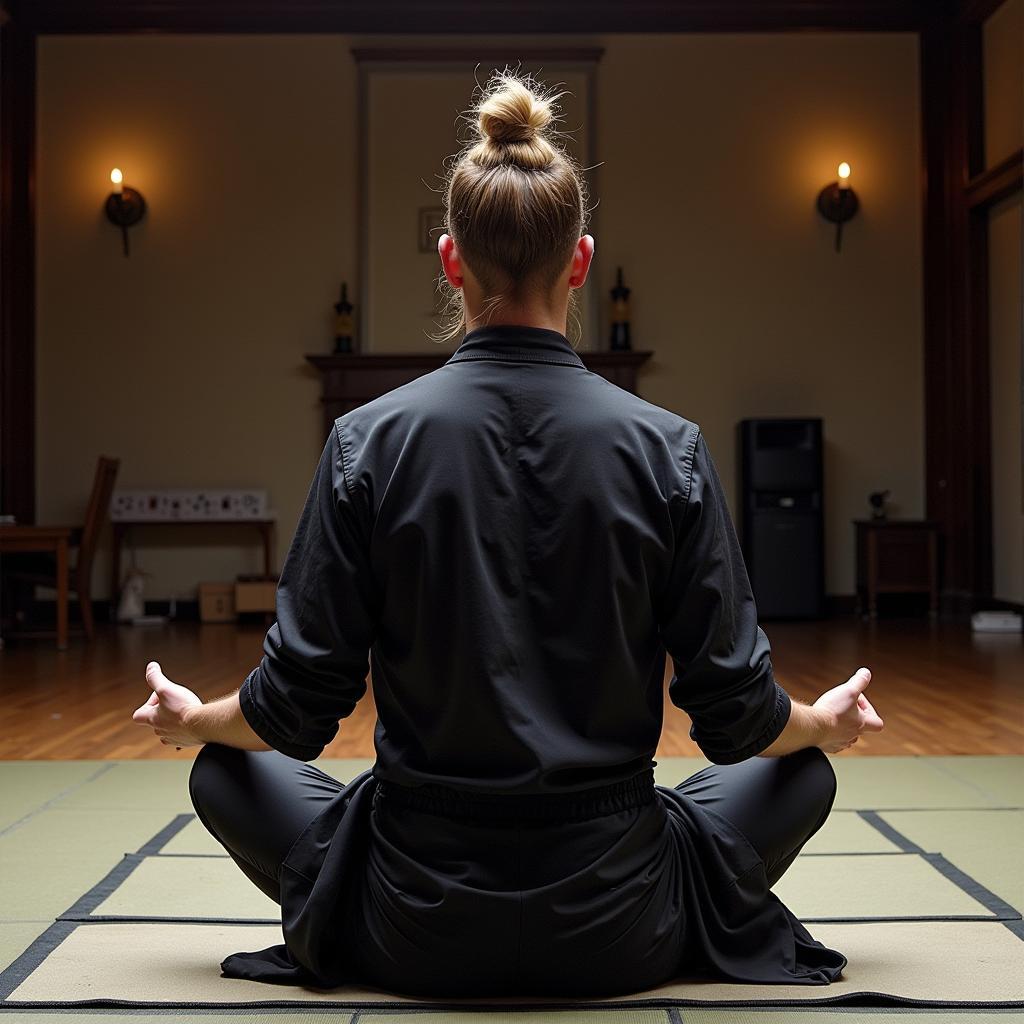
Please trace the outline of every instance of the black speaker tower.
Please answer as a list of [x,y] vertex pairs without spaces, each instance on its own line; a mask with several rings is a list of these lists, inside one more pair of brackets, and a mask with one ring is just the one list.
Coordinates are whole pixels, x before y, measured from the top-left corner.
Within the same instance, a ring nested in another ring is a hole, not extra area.
[[823,436],[821,419],[745,419],[738,424],[740,483],[740,529],[743,551],[759,614],[761,619],[812,619],[824,616]]

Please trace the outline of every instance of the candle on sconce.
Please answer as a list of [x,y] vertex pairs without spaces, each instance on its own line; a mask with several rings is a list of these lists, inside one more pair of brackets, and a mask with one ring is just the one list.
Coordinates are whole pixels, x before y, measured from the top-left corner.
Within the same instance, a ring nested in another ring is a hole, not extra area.
[[843,161],[838,165],[837,172],[838,180],[826,185],[818,195],[817,208],[825,219],[836,225],[835,240],[836,252],[840,250],[843,224],[855,215],[859,207],[859,199],[850,184],[851,168],[849,162]]
[[106,197],[105,210],[108,219],[121,230],[123,242],[123,254],[128,257],[128,228],[141,220],[146,210],[145,200],[137,190],[124,184],[122,169],[115,167],[109,172],[113,191]]

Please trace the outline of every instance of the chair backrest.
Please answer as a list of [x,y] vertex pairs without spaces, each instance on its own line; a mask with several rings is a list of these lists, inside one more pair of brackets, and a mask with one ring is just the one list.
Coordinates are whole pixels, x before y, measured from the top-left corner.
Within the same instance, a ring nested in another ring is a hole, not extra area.
[[78,574],[89,572],[98,544],[100,533],[108,518],[114,486],[120,463],[119,459],[100,456],[97,463],[92,490],[86,512],[78,554],[77,569]]

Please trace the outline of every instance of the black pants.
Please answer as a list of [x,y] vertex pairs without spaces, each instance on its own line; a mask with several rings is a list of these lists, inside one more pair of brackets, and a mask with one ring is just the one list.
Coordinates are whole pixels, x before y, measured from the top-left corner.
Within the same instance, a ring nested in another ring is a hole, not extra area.
[[[190,777],[190,794],[198,817],[252,882],[268,896],[280,903],[279,874],[281,864],[298,835],[343,784],[312,765],[300,762],[274,751],[248,752],[209,743],[198,753]],[[721,815],[738,827],[765,862],[769,883],[774,885],[796,858],[800,850],[827,819],[836,794],[836,776],[828,758],[819,748],[811,747],[780,758],[753,757],[734,765],[709,765],[685,781],[687,796]]]

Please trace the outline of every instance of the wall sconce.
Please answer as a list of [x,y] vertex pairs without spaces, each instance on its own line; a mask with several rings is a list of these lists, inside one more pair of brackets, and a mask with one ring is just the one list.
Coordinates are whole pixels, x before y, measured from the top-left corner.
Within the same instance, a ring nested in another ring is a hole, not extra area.
[[145,213],[146,209],[145,201],[139,192],[123,184],[123,176],[120,168],[114,168],[109,176],[115,190],[108,196],[105,206],[106,215],[113,224],[121,228],[123,241],[123,253],[126,258],[129,254],[128,233],[127,229],[140,221]]
[[817,208],[825,219],[836,224],[835,245],[836,252],[840,251],[842,228],[843,224],[855,215],[859,207],[859,200],[849,184],[851,169],[849,164],[844,161],[838,166],[838,181],[826,186],[819,194],[817,200]]

